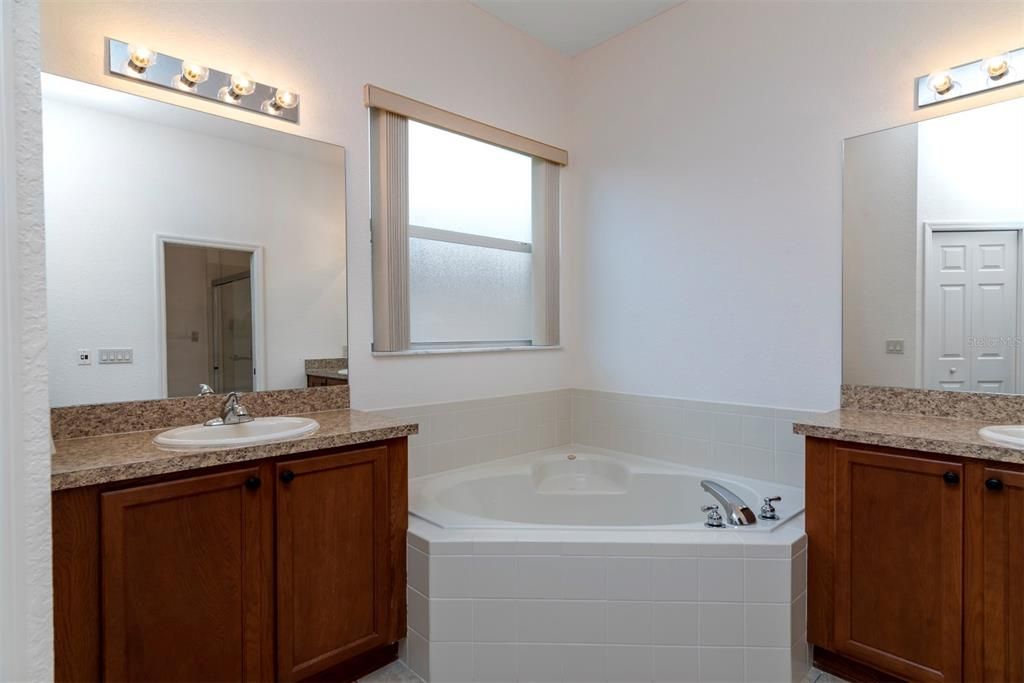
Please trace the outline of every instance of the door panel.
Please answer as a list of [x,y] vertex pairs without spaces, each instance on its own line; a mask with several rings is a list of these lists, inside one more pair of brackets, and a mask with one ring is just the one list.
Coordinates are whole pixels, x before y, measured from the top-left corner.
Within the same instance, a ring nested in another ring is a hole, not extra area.
[[969,543],[967,575],[968,602],[967,625],[967,680],[1002,681],[1024,681],[1024,543],[1024,473],[978,463],[971,465],[969,483]]
[[108,492],[101,495],[104,678],[108,680],[157,681],[215,681],[268,679],[271,675],[273,658],[270,640],[272,615],[269,571],[271,488],[252,484],[260,479],[258,467]]
[[278,463],[277,551],[278,583],[278,672],[280,680],[293,680],[317,673],[357,654],[388,642],[389,608],[389,547],[387,447],[374,448]]
[[839,447],[835,449],[836,512],[835,619],[835,650],[873,666],[914,680],[951,681],[960,680],[962,581],[962,466],[956,463]]
[[1017,357],[1015,339],[1018,332],[1017,308],[1018,290],[1018,232],[994,231],[935,232],[932,237],[930,271],[925,274],[924,352],[926,387],[935,389],[1012,393],[1017,390]]

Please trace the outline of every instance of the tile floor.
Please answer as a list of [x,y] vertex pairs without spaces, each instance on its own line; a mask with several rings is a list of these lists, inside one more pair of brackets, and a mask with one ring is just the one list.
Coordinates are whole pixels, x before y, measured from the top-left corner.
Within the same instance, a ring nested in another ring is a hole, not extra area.
[[[399,660],[380,669],[361,679],[359,683],[422,683],[421,679],[412,672]],[[844,680],[816,669],[811,669],[806,678],[806,683],[846,683]]]
[[[406,667],[402,661],[396,661],[360,679],[358,683],[422,683],[422,680]],[[820,683],[827,683],[823,681]]]

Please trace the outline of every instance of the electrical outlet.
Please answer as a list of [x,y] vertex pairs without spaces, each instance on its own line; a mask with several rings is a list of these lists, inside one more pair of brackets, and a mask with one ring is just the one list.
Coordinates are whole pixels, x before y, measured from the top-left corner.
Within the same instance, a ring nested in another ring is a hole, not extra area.
[[133,363],[133,349],[120,348],[120,349],[98,349],[99,364],[129,364]]
[[91,365],[91,351],[87,349],[78,349],[78,365]]
[[904,340],[900,339],[891,339],[886,341],[886,354],[891,354],[900,355],[904,354]]

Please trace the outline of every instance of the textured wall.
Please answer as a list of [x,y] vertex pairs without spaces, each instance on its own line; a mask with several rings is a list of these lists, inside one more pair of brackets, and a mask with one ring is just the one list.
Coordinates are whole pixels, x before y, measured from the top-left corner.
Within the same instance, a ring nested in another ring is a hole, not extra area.
[[1,454],[4,464],[0,472],[0,518],[5,526],[0,561],[2,620],[0,624],[0,679],[45,681],[52,678],[52,583],[51,578],[49,430],[46,355],[46,321],[39,67],[38,7],[36,0],[4,0],[2,36],[3,62],[1,106],[4,129],[3,153],[5,202],[14,199],[14,213],[7,205],[0,221],[0,236],[3,240],[4,299],[0,306],[6,317],[3,323],[5,362],[0,380],[0,390],[9,392],[4,406],[4,447],[12,450]]

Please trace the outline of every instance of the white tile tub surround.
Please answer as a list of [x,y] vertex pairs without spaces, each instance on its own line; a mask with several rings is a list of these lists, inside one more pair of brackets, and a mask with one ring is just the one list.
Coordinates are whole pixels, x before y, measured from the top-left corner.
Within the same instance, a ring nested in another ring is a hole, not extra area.
[[373,411],[378,414],[413,420],[419,423],[419,434],[409,438],[409,477],[416,477],[571,443],[571,389],[446,403],[430,404]]
[[674,532],[445,530],[413,517],[409,535],[409,631],[405,649],[406,662],[423,680],[438,683],[473,681],[753,681],[760,683],[803,680],[810,667],[806,636],[806,538],[798,524],[791,523],[769,534],[746,534],[741,531]]
[[673,461],[678,463],[801,487],[804,483],[804,437],[792,433],[792,422],[816,413],[768,407],[653,397],[575,389],[571,390],[572,442],[611,450]]

